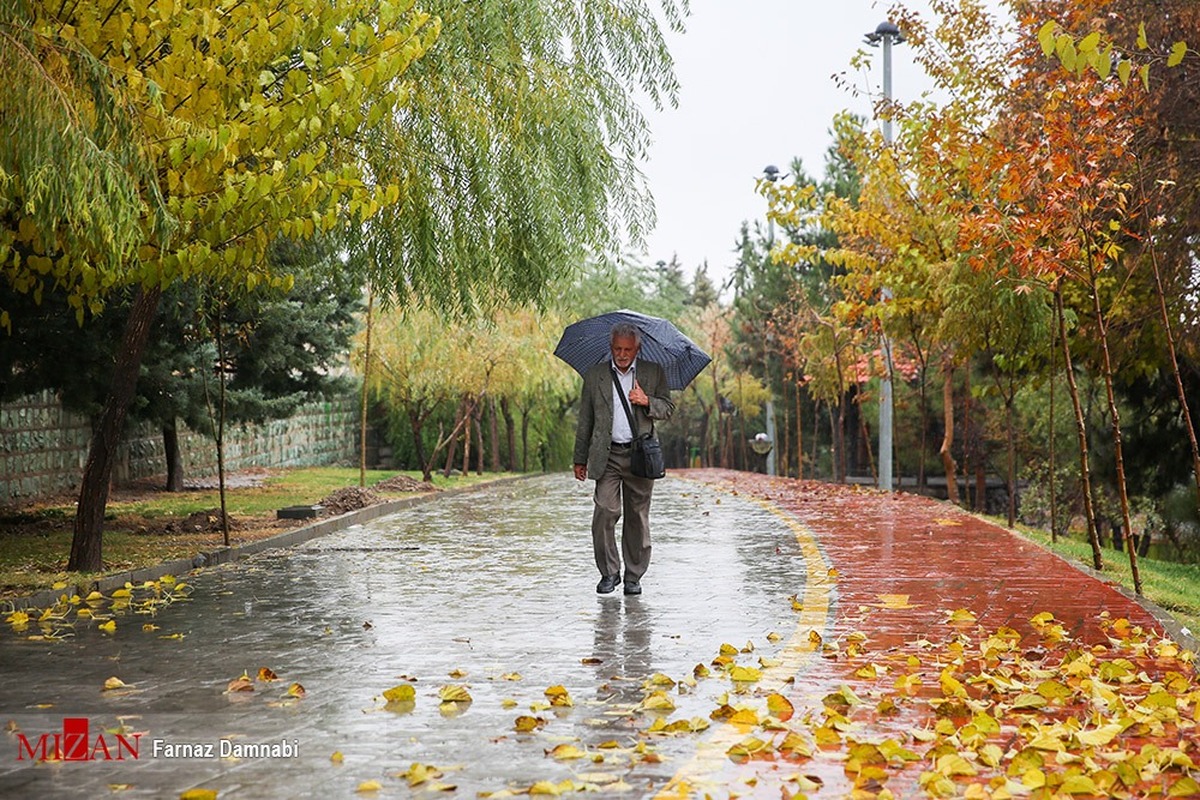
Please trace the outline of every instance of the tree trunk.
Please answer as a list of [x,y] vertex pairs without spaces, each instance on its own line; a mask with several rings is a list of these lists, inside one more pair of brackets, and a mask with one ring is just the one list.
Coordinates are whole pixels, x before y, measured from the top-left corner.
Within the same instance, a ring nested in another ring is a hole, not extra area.
[[463,415],[466,409],[466,399],[463,397],[456,411],[454,429],[450,436],[448,444],[446,460],[443,473],[443,477],[448,478],[452,472],[454,460],[456,453],[458,432],[462,426],[463,420]]
[[861,404],[857,404],[862,395],[856,395],[856,407],[862,443],[862,448],[865,452],[871,476],[876,485],[878,485],[878,473],[872,450],[870,446],[870,437],[868,428]]
[[831,404],[828,409],[831,437],[831,466],[833,482],[838,483],[844,482],[844,477],[840,470],[840,463],[841,459],[838,432],[838,421]]
[[360,464],[359,487],[365,487],[366,457],[367,448],[368,392],[371,358],[373,315],[373,290],[368,286],[368,300],[366,314],[365,344],[361,396],[360,435]]
[[530,421],[529,413],[530,407],[521,407],[521,413],[522,417],[521,424],[522,460],[522,472],[529,472],[528,459],[529,453],[528,436]]
[[943,359],[943,404],[944,434],[941,446],[939,450],[946,475],[948,500],[952,503],[959,504],[956,465],[952,452],[954,437],[953,378],[953,365],[950,356],[946,355]]
[[490,398],[488,405],[489,433],[491,441],[491,469],[493,473],[501,473],[499,422],[499,415],[496,398]]
[[223,329],[221,318],[223,311],[223,301],[218,301],[215,329],[218,355],[219,396],[216,425],[216,439],[219,499],[224,547],[229,547],[231,543],[228,521],[227,509],[224,452],[224,430],[226,418],[226,399],[227,377]]
[[476,404],[475,412],[472,417],[472,423],[475,431],[477,446],[476,469],[477,475],[482,475],[484,470],[485,448],[482,427],[482,418],[485,405],[481,402]]
[[1016,437],[1014,427],[1013,403],[1016,398],[1011,395],[1005,398],[1007,438],[1007,480],[1008,502],[1007,520],[1009,529],[1015,527],[1016,507]]
[[964,404],[962,461],[964,480],[964,507],[978,511],[978,492],[972,498],[972,483],[970,479],[972,474],[971,453],[972,440],[971,413],[972,408],[971,397],[971,360],[969,355],[965,361],[963,398]]
[[777,475],[785,477],[789,475],[790,445],[790,431],[788,420],[790,415],[789,396],[789,380],[786,373],[780,383],[782,393],[781,402],[776,424],[776,441],[772,443],[776,454]]
[[173,417],[163,424],[162,431],[167,472],[165,491],[170,492],[182,492],[184,488],[184,472],[181,452],[179,445],[177,419]]
[[423,480],[427,482],[431,481],[433,468],[432,463],[432,458],[427,458],[424,448],[423,435],[423,427],[427,414],[422,413],[421,403],[408,404],[407,410],[414,449],[423,474]]
[[801,384],[797,381],[796,388],[796,420],[795,425],[797,440],[796,446],[797,464],[797,478],[801,480],[804,478],[804,466],[802,413],[801,412]]
[[507,469],[514,472],[517,471],[517,457],[515,427],[515,422],[509,402],[507,398],[502,398],[500,402],[500,408],[505,422],[506,440],[508,453],[507,458]]
[[1095,273],[1089,268],[1090,286],[1101,346],[1103,370],[1113,436],[1118,492],[1122,516],[1122,533],[1129,560],[1135,591],[1139,596],[1143,594],[1138,564],[1137,545],[1132,528],[1123,455],[1123,445],[1119,411],[1115,397],[1113,371],[1107,336],[1107,328],[1101,304]]
[[1075,380],[1067,335],[1061,288],[1055,288],[1055,304],[1058,323],[1058,334],[1064,357],[1064,371],[1066,375],[1075,417],[1077,437],[1079,442],[1081,469],[1081,481],[1088,534],[1093,554],[1093,567],[1098,571],[1103,569],[1102,552],[1097,529],[1095,513],[1090,484],[1090,475],[1086,423],[1079,397],[1078,387]]
[[134,300],[125,328],[121,346],[116,355],[110,391],[91,438],[88,455],[82,476],[70,556],[67,569],[73,571],[95,572],[103,569],[102,544],[103,525],[115,457],[126,415],[135,395],[141,361],[161,297],[161,289],[155,285],[141,288]]
[[1052,329],[1051,336],[1049,398],[1049,440],[1048,444],[1050,525],[1052,542],[1057,542],[1058,536],[1058,519],[1057,515],[1055,439],[1056,427],[1055,388],[1056,376],[1055,371],[1056,364],[1055,333]]
[[469,476],[470,468],[470,460],[472,445],[472,431],[471,426],[474,409],[469,400],[464,414],[462,434],[463,438],[463,447],[462,466],[461,470],[463,477]]

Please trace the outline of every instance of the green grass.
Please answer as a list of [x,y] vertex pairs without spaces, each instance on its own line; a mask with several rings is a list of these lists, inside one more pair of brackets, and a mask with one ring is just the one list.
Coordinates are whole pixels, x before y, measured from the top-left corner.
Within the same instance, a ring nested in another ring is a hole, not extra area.
[[[1196,634],[1200,634],[1200,565],[1178,563],[1142,557],[1138,559],[1138,569],[1145,597],[1168,612],[1182,625]],[[1032,541],[1068,559],[1079,562],[1089,567],[1094,566],[1091,545],[1077,533],[1069,538],[1060,536],[1056,542],[1052,542],[1049,532],[1018,525],[1018,532]],[[1102,574],[1133,592],[1134,584],[1127,553],[1102,547]],[[1005,526],[1002,519],[994,519],[997,525]]]
[[[76,584],[107,574],[135,569],[181,558],[191,558],[198,552],[215,549],[224,543],[220,533],[151,533],[173,518],[183,519],[192,513],[220,507],[219,492],[214,489],[169,493],[164,491],[120,492],[108,503],[103,541],[104,572],[95,574],[68,573],[65,569],[73,535],[74,503],[45,504],[31,507],[0,524],[0,599],[28,594],[61,582]],[[260,487],[227,488],[225,504],[233,521],[258,521],[258,526],[232,531],[233,544],[269,535],[284,529],[274,525],[275,511],[286,506],[315,504],[338,489],[359,486],[358,468],[321,467],[284,470],[266,479]],[[506,476],[490,473],[444,478],[435,472],[432,483],[438,488],[446,489],[474,485]],[[420,472],[369,470],[365,482],[368,488],[399,474],[420,480]],[[415,493],[379,491],[385,499],[411,496]]]

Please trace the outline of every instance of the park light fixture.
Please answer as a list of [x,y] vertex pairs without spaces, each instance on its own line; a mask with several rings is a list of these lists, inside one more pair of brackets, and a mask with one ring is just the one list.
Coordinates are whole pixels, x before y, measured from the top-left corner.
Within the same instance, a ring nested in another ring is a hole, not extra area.
[[[881,352],[884,360],[885,372],[880,385],[879,416],[878,488],[890,492],[893,488],[892,472],[893,452],[893,392],[892,383],[893,363],[891,342],[886,333],[881,333]],[[865,34],[865,42],[872,47],[883,47],[883,95],[885,104],[890,106],[892,99],[892,77],[891,58],[893,45],[903,43],[905,38],[897,25],[887,20],[880,23],[874,31]],[[881,126],[885,144],[890,147],[892,143],[891,109],[885,109]],[[885,303],[891,299],[892,291],[884,286],[881,290],[881,300]]]

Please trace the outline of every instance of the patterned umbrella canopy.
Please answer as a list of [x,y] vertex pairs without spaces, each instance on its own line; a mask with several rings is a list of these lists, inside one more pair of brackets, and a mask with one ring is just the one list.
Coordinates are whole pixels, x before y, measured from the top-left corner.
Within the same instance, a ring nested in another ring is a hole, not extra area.
[[610,336],[612,327],[618,323],[629,323],[641,330],[642,342],[639,357],[660,364],[665,370],[670,388],[677,391],[684,388],[710,363],[711,358],[669,321],[628,310],[618,310],[576,322],[566,328],[553,354],[583,375],[592,366],[610,357]]

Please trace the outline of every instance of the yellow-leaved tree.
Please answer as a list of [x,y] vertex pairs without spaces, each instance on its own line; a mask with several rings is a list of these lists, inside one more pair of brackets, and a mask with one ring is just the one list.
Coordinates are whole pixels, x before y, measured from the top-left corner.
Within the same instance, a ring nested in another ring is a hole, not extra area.
[[160,294],[171,283],[197,277],[230,288],[289,283],[288,277],[270,274],[264,254],[276,237],[302,238],[334,228],[342,219],[368,217],[400,197],[398,186],[366,181],[352,143],[360,128],[396,111],[406,97],[405,72],[435,41],[439,25],[409,0],[371,0],[349,3],[320,0],[84,0],[69,4],[16,0],[0,9],[0,60],[6,88],[0,94],[0,272],[8,288],[37,295],[52,285],[66,289],[80,318],[102,309],[106,295],[119,287],[139,287],[112,375],[112,391],[94,430],[82,481],[69,570],[100,570],[102,525],[114,455]]

